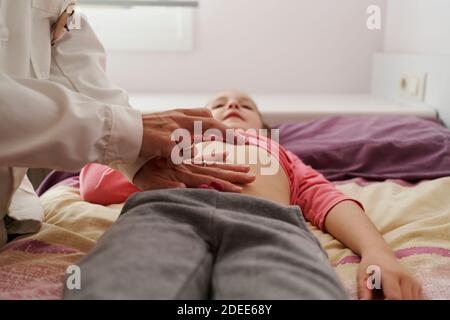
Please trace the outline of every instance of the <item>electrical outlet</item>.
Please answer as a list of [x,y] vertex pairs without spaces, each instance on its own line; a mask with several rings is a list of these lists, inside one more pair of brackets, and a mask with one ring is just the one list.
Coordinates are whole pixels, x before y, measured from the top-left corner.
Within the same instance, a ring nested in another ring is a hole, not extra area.
[[423,102],[425,99],[425,94],[427,74],[425,73],[406,73],[402,75],[399,86],[401,96],[405,99]]

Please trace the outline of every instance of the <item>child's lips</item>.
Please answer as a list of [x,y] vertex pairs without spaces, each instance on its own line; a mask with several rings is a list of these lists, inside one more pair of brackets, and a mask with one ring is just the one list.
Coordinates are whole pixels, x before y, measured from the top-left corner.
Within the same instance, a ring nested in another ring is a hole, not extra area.
[[245,121],[242,116],[237,113],[233,112],[229,114],[223,119],[226,120],[232,118],[238,118],[244,121]]

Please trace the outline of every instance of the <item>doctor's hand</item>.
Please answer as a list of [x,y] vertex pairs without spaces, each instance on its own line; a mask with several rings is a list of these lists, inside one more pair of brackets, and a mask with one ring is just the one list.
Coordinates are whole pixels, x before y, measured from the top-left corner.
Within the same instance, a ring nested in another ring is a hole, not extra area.
[[202,185],[208,185],[215,184],[221,186],[224,191],[239,193],[243,190],[241,186],[252,182],[256,179],[255,175],[249,173],[250,168],[246,166],[221,163],[209,163],[205,166],[198,165],[190,163],[185,163],[174,166],[168,158],[158,157],[147,162],[136,175],[133,182],[142,190],[154,190],[172,188],[196,188]]
[[174,131],[178,129],[185,129],[189,131],[192,137],[194,137],[194,122],[201,121],[202,125],[202,132],[195,132],[195,134],[202,134],[209,129],[216,129],[220,131],[225,138],[227,127],[213,118],[211,112],[205,108],[199,108],[197,109],[178,109],[159,113],[143,114],[142,118],[143,124],[143,139],[140,153],[140,157],[150,159],[156,157],[170,158],[171,153],[177,142],[171,140],[171,136]]

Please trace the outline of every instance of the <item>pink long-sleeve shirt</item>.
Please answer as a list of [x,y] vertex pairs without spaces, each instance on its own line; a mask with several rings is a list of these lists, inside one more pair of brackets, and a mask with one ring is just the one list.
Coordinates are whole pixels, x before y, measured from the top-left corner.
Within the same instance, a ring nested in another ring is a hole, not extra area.
[[[290,186],[290,204],[300,206],[305,217],[309,221],[319,228],[323,230],[326,217],[330,210],[339,203],[345,200],[349,200],[353,201],[363,209],[362,204],[356,200],[348,197],[340,191],[321,174],[309,166],[305,164],[295,155],[274,142],[265,138],[250,135],[246,135],[246,143],[252,145],[256,145],[263,148],[268,151],[276,157],[287,176]],[[121,203],[125,202],[129,196],[141,190],[131,183],[120,172],[103,165],[97,164],[88,164],[81,170],[80,179],[80,191],[82,199],[95,204],[106,205]]]

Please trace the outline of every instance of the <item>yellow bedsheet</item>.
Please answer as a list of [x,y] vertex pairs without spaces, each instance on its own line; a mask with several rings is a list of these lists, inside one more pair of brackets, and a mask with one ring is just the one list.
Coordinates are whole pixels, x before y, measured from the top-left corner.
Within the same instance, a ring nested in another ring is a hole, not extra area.
[[[340,190],[365,204],[366,212],[370,217],[403,264],[421,281],[426,298],[433,299],[450,299],[450,178],[442,178],[434,180],[422,182],[416,185],[412,185],[391,181],[367,184],[363,180],[359,179],[337,186]],[[332,263],[351,297],[356,299],[356,276],[358,265],[358,259],[351,251],[329,235],[323,233],[309,224],[310,229],[319,240],[327,252]]]
[[[362,202],[365,206],[367,212],[396,253],[402,263],[414,273],[422,283],[426,297],[431,299],[450,299],[450,177],[407,186],[391,181],[367,184],[362,180],[353,180],[337,186],[340,190]],[[91,204],[81,201],[77,188],[62,186],[49,191],[41,197],[46,212],[45,220],[40,233],[14,240],[0,252],[0,298],[13,299],[59,299],[62,295],[63,279],[66,268],[80,259],[92,248],[103,233],[116,219],[121,209],[120,205],[105,207]],[[330,236],[309,225],[310,229],[321,242],[351,298],[356,298],[356,275],[359,258]]]

